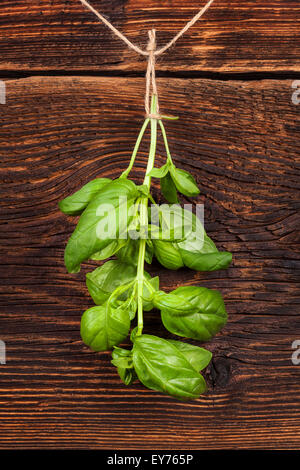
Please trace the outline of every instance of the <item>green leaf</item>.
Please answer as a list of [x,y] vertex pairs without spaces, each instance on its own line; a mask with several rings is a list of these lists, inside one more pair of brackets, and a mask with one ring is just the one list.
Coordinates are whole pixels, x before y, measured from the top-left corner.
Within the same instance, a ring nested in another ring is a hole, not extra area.
[[137,376],[134,369],[122,368],[117,368],[118,373],[123,383],[128,386],[136,380],[137,380]]
[[207,235],[199,219],[193,214],[193,230],[187,235],[186,239],[177,243],[177,246],[181,254],[184,265],[192,269],[200,271],[214,271],[219,269],[223,269],[228,267],[232,260],[232,254],[228,252],[219,252],[214,243]]
[[102,305],[93,307],[85,311],[81,320],[81,335],[83,342],[95,351],[104,351],[112,349],[115,346],[121,343],[128,336],[130,325],[130,320],[128,312],[124,309],[121,308],[115,309],[108,308],[106,303]]
[[170,241],[177,241],[177,243],[186,239],[189,234],[193,231],[194,220],[193,219],[193,215],[191,211],[185,210],[178,204],[161,204],[158,209],[151,211],[151,227],[156,227],[159,225],[159,230],[165,236],[155,237],[155,231],[154,234],[154,239],[158,238],[159,239]]
[[130,320],[133,320],[135,317],[137,309],[137,302],[133,293],[129,290],[126,292],[129,292],[128,297],[125,301],[120,301],[115,302],[115,306],[121,308],[126,309],[128,313]]
[[153,259],[154,249],[152,241],[149,238],[146,242],[145,257],[145,259],[146,263],[151,264]]
[[163,228],[159,227],[156,225],[150,225],[152,224],[148,225],[148,234],[153,242],[153,240],[170,241],[180,241],[184,238],[183,237],[176,228]]
[[207,367],[210,362],[212,358],[212,353],[206,349],[196,346],[181,341],[173,340],[167,340],[172,344],[180,350],[181,352],[194,368],[198,372],[202,370]]
[[[71,236],[65,250],[65,265],[70,273],[78,272],[80,269],[80,264],[91,257],[95,253],[101,251],[109,245],[113,239],[117,238],[126,231],[131,218],[128,214],[129,207],[134,203],[138,193],[136,185],[132,181],[125,179],[119,179],[113,181],[105,186],[101,192],[94,197],[82,214],[75,230]],[[99,236],[99,224],[104,224],[108,229],[106,234]],[[125,216],[127,210],[127,219]]]
[[139,240],[128,239],[125,245],[119,249],[116,253],[117,258],[123,262],[123,263],[127,263],[131,265],[137,267],[139,248]]
[[95,260],[101,261],[111,257],[112,256],[117,252],[127,243],[127,239],[117,239],[119,240],[114,240],[108,245],[100,251],[95,253],[90,256],[90,259]]
[[193,177],[190,173],[184,170],[176,168],[175,166],[172,166],[170,170],[171,176],[174,183],[178,191],[182,194],[186,196],[191,197],[198,195],[200,192],[199,188],[198,188],[194,178]]
[[165,241],[153,240],[154,253],[156,258],[160,263],[162,265],[168,269],[176,270],[184,266],[181,254],[176,244],[171,242]]
[[184,298],[194,306],[195,310],[189,314],[182,310],[181,314],[177,310],[172,313],[170,309],[161,309],[161,315],[163,323],[167,330],[176,335],[202,341],[209,341],[214,335],[220,331],[227,321],[227,315],[222,297],[219,291],[207,289],[207,288],[195,286],[188,286],[186,287],[180,287],[172,292],[173,295],[179,297],[181,303]]
[[159,168],[153,168],[148,174],[147,172],[147,176],[159,178],[165,177],[169,170],[169,166],[167,162],[166,164]]
[[184,400],[188,400],[198,398],[206,389],[206,385],[204,379],[195,369],[190,362],[180,350],[170,342],[164,339],[149,335],[135,336],[133,350],[133,364],[137,375],[139,379],[146,387],[172,396]]
[[177,269],[184,266],[200,271],[212,271],[227,268],[232,260],[232,254],[228,252],[219,252],[212,240],[207,235],[200,220],[193,214],[189,211],[182,209],[186,214],[187,218],[192,216],[192,230],[187,230],[185,233],[186,236],[184,240],[176,242],[170,242],[157,240],[153,240],[154,253],[159,262],[165,267],[169,269]]
[[141,195],[145,196],[149,196],[149,189],[147,185],[140,185],[139,187],[138,185],[138,190]]
[[[96,305],[101,305],[106,302],[113,292],[119,287],[127,284],[136,279],[136,267],[122,262],[119,260],[109,260],[101,266],[97,268],[92,272],[86,274],[86,283],[90,294]],[[149,311],[153,309],[152,299],[153,295],[144,283],[143,292],[143,307],[145,311]],[[154,290],[159,290],[159,277],[152,278],[145,270],[144,272],[144,278],[147,280]],[[123,302],[131,298],[133,294],[133,286],[131,286],[117,298]],[[128,302],[128,308],[130,319],[134,318],[136,310],[136,305],[132,298],[132,302]]]
[[155,307],[159,309],[169,313],[173,315],[184,315],[198,311],[194,304],[195,302],[191,303],[190,301],[194,300],[189,298],[185,295],[176,295],[176,290],[170,293],[166,293],[162,291],[159,291],[154,294],[153,303]]
[[112,364],[116,366],[119,375],[121,379],[126,385],[130,385],[133,381],[137,379],[137,376],[133,367],[132,355],[132,351],[117,347],[114,347],[112,354]]
[[145,279],[147,280],[154,291],[154,295],[152,291],[150,291],[146,284],[144,284],[143,289],[143,307],[144,311],[151,311],[154,307],[153,299],[155,294],[155,292],[159,290],[159,277],[157,276],[153,278],[146,272],[144,272]]
[[80,214],[91,201],[106,185],[113,180],[106,178],[98,178],[91,181],[84,185],[81,189],[59,202],[59,207],[62,212],[69,215],[76,215]]
[[130,336],[131,343],[132,342],[134,342],[138,329],[137,325],[136,327],[132,329]]
[[133,265],[128,265],[117,260],[110,260],[86,275],[86,282],[88,290],[96,305],[101,305],[106,301],[116,288],[135,279],[136,275],[136,269]]
[[203,254],[201,251],[197,253],[184,250],[180,248],[180,253],[184,262],[185,266],[198,271],[213,271],[227,268],[232,261],[232,254],[229,252],[223,252],[215,251],[217,252]]
[[[168,225],[172,229],[175,235],[184,239],[188,238],[193,230],[195,223],[192,212],[185,210],[178,205],[170,205],[163,204],[159,209],[158,215],[153,211],[151,214],[152,218],[156,219],[159,218],[166,232]],[[169,269],[177,269],[185,265],[184,264],[179,248],[179,244],[182,240],[175,242],[164,240],[155,240],[154,238],[153,243],[155,256],[162,265]]]
[[176,187],[173,181],[169,172],[166,175],[160,179],[160,183],[161,191],[163,195],[168,202],[172,204],[174,203],[178,203],[178,199],[177,194]]
[[[115,253],[118,259],[120,259],[122,262],[130,264],[137,267],[138,260],[139,248],[140,241],[132,239],[128,239],[124,245]],[[148,240],[147,240],[145,256],[145,259],[147,263],[151,264],[153,255],[153,245],[148,243]]]

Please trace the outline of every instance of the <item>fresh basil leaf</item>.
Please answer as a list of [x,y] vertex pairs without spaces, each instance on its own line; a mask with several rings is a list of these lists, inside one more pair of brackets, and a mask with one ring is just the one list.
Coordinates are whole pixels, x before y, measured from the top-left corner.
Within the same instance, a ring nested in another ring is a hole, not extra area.
[[[115,253],[118,259],[125,263],[130,264],[137,267],[139,250],[140,241],[138,240],[128,239],[124,245]],[[153,255],[153,245],[148,243],[147,242],[145,253],[145,259],[147,263],[151,264]]]
[[[128,284],[136,278],[136,267],[122,262],[118,260],[109,260],[101,266],[97,268],[92,272],[86,274],[86,283],[90,294],[96,305],[101,305],[106,302],[111,295],[119,286]],[[145,283],[143,289],[143,308],[145,311],[149,311],[153,309],[153,304],[152,300],[153,294],[149,290]],[[145,270],[144,272],[145,281],[146,279],[155,291],[159,289],[159,277],[152,278]],[[126,301],[132,297],[133,291],[133,286],[128,288],[118,299],[122,302]],[[131,299],[132,301],[128,303],[128,309],[130,320],[134,318],[136,310],[136,303]],[[120,306],[119,302],[116,306]]]
[[112,364],[116,366],[119,375],[121,379],[125,385],[130,385],[133,381],[137,379],[137,376],[133,367],[132,355],[132,351],[117,347],[114,347],[112,354]]
[[157,237],[152,232],[151,235],[154,235],[152,238],[171,241],[177,241],[177,243],[186,239],[189,234],[193,231],[194,222],[193,215],[191,211],[185,210],[178,204],[161,204],[158,209],[151,211],[151,219],[152,227],[156,227],[159,225],[160,229],[159,230],[164,236]]
[[119,250],[116,253],[117,258],[124,263],[127,263],[131,265],[137,267],[139,248],[139,240],[128,239],[123,247]]
[[[159,217],[153,210],[150,217],[159,219],[160,217],[162,225],[167,228],[169,226],[173,229],[176,235],[186,239],[190,237],[192,232],[195,230],[195,221],[192,212],[185,210],[178,205],[169,206],[164,204],[158,209]],[[155,240],[154,238],[153,243],[155,256],[162,265],[169,269],[177,269],[185,265],[184,264],[179,248],[180,244],[183,240],[175,242],[164,240]]]
[[93,307],[85,311],[81,320],[81,335],[83,342],[95,351],[104,351],[112,349],[112,347],[121,343],[128,336],[130,325],[130,320],[127,310],[120,308],[116,309],[108,308],[107,304]]
[[129,316],[130,320],[133,320],[135,316],[137,309],[137,302],[134,295],[130,292],[129,287],[128,285],[128,289],[125,291],[129,293],[126,299],[121,299],[122,295],[117,299],[113,299],[110,303],[110,307],[113,309],[121,309],[126,310]]
[[168,227],[164,229],[164,228],[159,227],[156,225],[150,225],[152,224],[148,225],[148,233],[151,238],[152,242],[153,240],[170,241],[180,241],[184,238],[183,237],[181,233],[180,234],[178,228],[170,228]]
[[101,305],[107,300],[116,288],[135,279],[136,275],[136,269],[133,265],[128,265],[117,260],[110,260],[86,275],[86,282],[88,290],[96,305]]
[[133,342],[134,342],[136,336],[137,334],[138,328],[136,325],[136,327],[132,329],[130,336],[130,341]]
[[90,259],[95,260],[101,261],[111,257],[112,256],[118,251],[127,243],[127,239],[117,239],[119,240],[114,240],[108,245],[100,251],[95,253],[90,256]]
[[124,303],[123,306],[127,309],[129,316],[130,320],[133,320],[135,317],[137,309],[137,301],[133,296],[132,293]]
[[150,291],[146,284],[144,284],[143,289],[143,307],[144,311],[150,311],[154,308],[154,304],[153,301],[156,290],[157,292],[159,289],[159,277],[157,276],[153,278],[146,272],[144,272],[145,279],[148,281],[154,291],[155,291],[153,295],[153,293],[154,292]]
[[173,181],[178,191],[182,194],[186,196],[191,197],[198,195],[200,192],[199,188],[198,188],[194,178],[193,177],[190,173],[184,170],[176,168],[177,167],[172,166],[170,170],[170,173]]
[[153,168],[148,174],[147,172],[147,176],[159,178],[165,177],[169,170],[169,166],[167,162],[166,164],[159,168]]
[[145,196],[149,196],[149,189],[147,185],[140,185],[139,187],[138,185],[138,190],[141,195]]
[[184,262],[185,266],[198,271],[215,271],[220,269],[224,269],[228,267],[232,261],[232,254],[229,252],[221,252],[217,251],[212,253],[206,253],[206,254],[191,252],[186,250],[180,249],[180,253]]
[[146,263],[151,264],[152,262],[154,251],[154,249],[152,241],[149,238],[146,242],[145,257],[145,259]]
[[81,214],[85,207],[89,204],[96,194],[98,194],[106,185],[112,181],[111,179],[107,178],[97,178],[85,184],[82,188],[66,198],[59,202],[59,207],[62,212],[69,215],[76,215]]
[[185,295],[176,295],[176,291],[170,292],[171,293],[166,293],[162,291],[159,291],[154,294],[153,303],[155,307],[159,309],[169,313],[173,315],[185,315],[197,311],[197,307],[193,304],[196,302],[191,303],[190,301],[194,300],[189,298]]
[[168,269],[176,270],[184,266],[181,254],[176,244],[168,241],[153,240],[154,254],[157,259],[160,263],[162,265]]
[[[132,360],[132,352],[133,351],[122,348],[115,346],[112,353],[113,364],[118,366],[121,365],[124,367],[133,367]],[[126,359],[125,360],[125,361],[122,360]]]
[[118,373],[123,383],[128,386],[129,385],[130,385],[135,381],[136,381],[138,377],[137,376],[134,369],[122,368],[117,368]]
[[[112,239],[119,238],[119,235],[124,233],[131,219],[128,215],[128,210],[134,203],[138,193],[136,185],[131,181],[123,178],[113,181],[105,186],[101,192],[96,195],[86,208],[82,214],[75,230],[69,240],[65,250],[65,265],[70,273],[78,272],[82,262],[90,258],[91,255],[102,250],[110,244]],[[104,223],[108,228],[108,232],[100,238],[97,233],[99,224]],[[127,218],[123,215],[127,210]]]
[[166,175],[160,179],[160,183],[161,191],[163,195],[168,202],[172,204],[174,203],[178,203],[178,199],[177,194],[176,187],[173,181],[169,172]]
[[180,350],[181,352],[194,368],[198,372],[202,370],[207,367],[210,362],[212,358],[212,353],[206,349],[196,346],[181,341],[173,340],[167,340],[172,344]]
[[185,232],[185,239],[180,241],[170,242],[159,240],[153,240],[154,253],[159,262],[165,267],[169,269],[177,269],[184,266],[200,271],[214,271],[218,269],[226,269],[232,260],[232,254],[228,252],[219,252],[212,240],[207,235],[200,220],[193,214],[190,211],[182,210],[187,213],[187,218],[192,216],[192,229]]
[[181,314],[177,312],[172,313],[170,309],[162,309],[161,312],[162,321],[167,330],[176,335],[202,341],[207,341],[220,331],[222,327],[226,324],[227,319],[227,315],[223,299],[219,291],[207,289],[207,288],[195,286],[189,286],[185,287],[180,287],[172,292],[173,295],[186,300],[194,306],[195,310],[189,314],[184,311]]
[[[154,291],[158,291],[159,289],[159,276],[155,276],[157,277],[151,278],[149,280],[149,282],[154,290]],[[147,278],[146,278],[147,280],[149,279]],[[144,273],[147,274],[149,273]],[[150,277],[150,275],[148,276]]]
[[214,243],[207,235],[199,219],[193,214],[193,229],[184,240],[180,241],[177,245],[183,260],[184,265],[192,269],[200,271],[214,271],[219,269],[223,269],[228,267],[232,260],[232,254],[228,252],[219,252]]
[[137,375],[140,381],[148,388],[173,396],[182,400],[186,400],[198,398],[206,389],[205,379],[198,373],[185,356],[178,348],[168,341],[164,339],[149,335],[135,336],[133,348],[133,364]]

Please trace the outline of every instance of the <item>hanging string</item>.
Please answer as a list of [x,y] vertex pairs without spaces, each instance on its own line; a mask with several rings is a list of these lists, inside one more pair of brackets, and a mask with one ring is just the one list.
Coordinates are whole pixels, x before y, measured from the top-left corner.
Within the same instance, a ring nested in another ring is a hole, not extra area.
[[87,7],[90,11],[94,13],[95,16],[103,22],[106,26],[112,30],[114,34],[127,44],[128,47],[132,49],[137,53],[144,56],[148,56],[149,55],[147,51],[144,51],[137,46],[133,44],[130,40],[117,29],[101,14],[95,9],[85,0],[79,0],[83,5]]
[[155,29],[150,30],[148,31],[149,39],[146,50],[143,50],[133,43],[115,27],[100,13],[87,2],[87,0],[78,0],[87,8],[118,37],[130,48],[134,50],[137,54],[148,57],[148,62],[147,66],[146,79],[145,106],[146,115],[153,118],[160,119],[158,103],[157,106],[157,115],[150,114],[150,93],[152,88],[152,94],[157,95],[157,90],[155,68],[156,57],[162,54],[177,42],[180,37],[201,18],[215,0],[209,0],[207,3],[167,44],[159,49],[156,49],[156,40]]
[[[155,29],[153,29],[148,31],[149,39],[147,46],[147,52],[149,53],[148,60],[146,76],[146,81],[145,104],[145,109],[147,117],[160,119],[159,110],[158,95],[157,90],[155,68],[155,63],[156,41],[156,33]],[[157,96],[157,101],[156,106],[157,112],[156,116],[150,113],[150,103],[151,99],[150,94],[151,86],[152,88],[152,93]]]

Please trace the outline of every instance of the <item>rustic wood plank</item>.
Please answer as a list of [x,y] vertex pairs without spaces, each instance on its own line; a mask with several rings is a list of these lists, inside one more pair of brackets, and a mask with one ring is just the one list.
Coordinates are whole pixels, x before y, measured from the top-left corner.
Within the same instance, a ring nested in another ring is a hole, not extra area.
[[[0,337],[7,345],[7,365],[0,365],[0,448],[182,449],[223,448],[300,448],[299,378],[300,367],[291,363],[292,341],[300,338],[299,304],[299,109],[291,101],[291,82],[267,80],[250,82],[177,79],[158,79],[162,110],[180,116],[179,121],[166,124],[175,163],[192,171],[201,188],[201,195],[193,201],[205,203],[206,229],[219,247],[233,252],[234,263],[227,271],[199,274],[185,269],[172,273],[154,264],[150,271],[160,275],[162,288],[171,289],[178,285],[198,284],[222,290],[229,314],[229,324],[206,347],[215,353],[213,363],[206,372],[210,392],[195,402],[181,403],[146,389],[137,383],[127,388],[120,381],[110,362],[110,353],[95,354],[82,344],[79,333],[80,314],[92,304],[84,284],[84,274],[96,264],[91,262],[77,275],[67,275],[63,261],[63,249],[75,222],[58,212],[57,202],[95,176],[117,177],[126,166],[142,119],[144,83],[142,79],[80,77],[36,78],[7,81],[7,105],[0,105],[1,204],[0,231],[1,262]],[[147,314],[146,331],[170,337],[162,326],[157,311]],[[142,147],[133,177],[141,183],[148,149],[146,142]],[[165,157],[160,145],[157,160],[160,165]],[[154,194],[158,197],[158,187],[154,183]]]
[[[300,41],[300,14],[299,2],[292,0],[270,0],[234,1],[218,0],[198,23],[167,53],[157,61],[157,70],[166,71],[201,71],[224,72],[299,71]],[[97,19],[76,0],[22,0],[16,1],[8,0],[1,6],[0,27],[0,70],[13,71],[48,71],[52,70],[73,71],[143,71],[145,67],[144,61],[111,34],[107,28],[99,23]],[[91,0],[93,6],[105,14],[110,21],[133,41],[142,47],[146,46],[148,29],[155,27],[157,31],[158,45],[165,45],[197,11],[204,2],[193,0],[173,0],[169,3],[158,0]]]

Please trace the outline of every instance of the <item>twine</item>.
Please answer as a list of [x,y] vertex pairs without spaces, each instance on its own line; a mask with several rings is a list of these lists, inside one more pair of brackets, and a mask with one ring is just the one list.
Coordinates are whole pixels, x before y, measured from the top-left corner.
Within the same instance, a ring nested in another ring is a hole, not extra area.
[[152,94],[158,96],[157,90],[155,68],[156,57],[162,54],[177,42],[178,39],[191,27],[199,20],[210,7],[214,0],[209,0],[207,3],[167,44],[159,49],[156,49],[156,33],[155,29],[149,30],[148,33],[149,39],[146,50],[143,50],[133,43],[115,27],[100,13],[85,0],[78,0],[87,8],[118,37],[130,48],[134,50],[138,54],[149,58],[147,66],[146,79],[145,106],[146,116],[150,118],[160,119],[158,100],[157,101],[157,114],[150,113],[150,92],[152,87]]
[[[156,33],[155,29],[153,29],[148,31],[149,40],[147,46],[148,57],[148,61],[146,75],[146,83],[145,102],[145,106],[146,116],[151,118],[157,117],[150,113],[150,89],[152,85],[152,93],[157,96],[158,95],[157,90],[155,70],[155,65],[156,37]],[[157,114],[159,117],[159,109],[158,98],[157,101]]]

